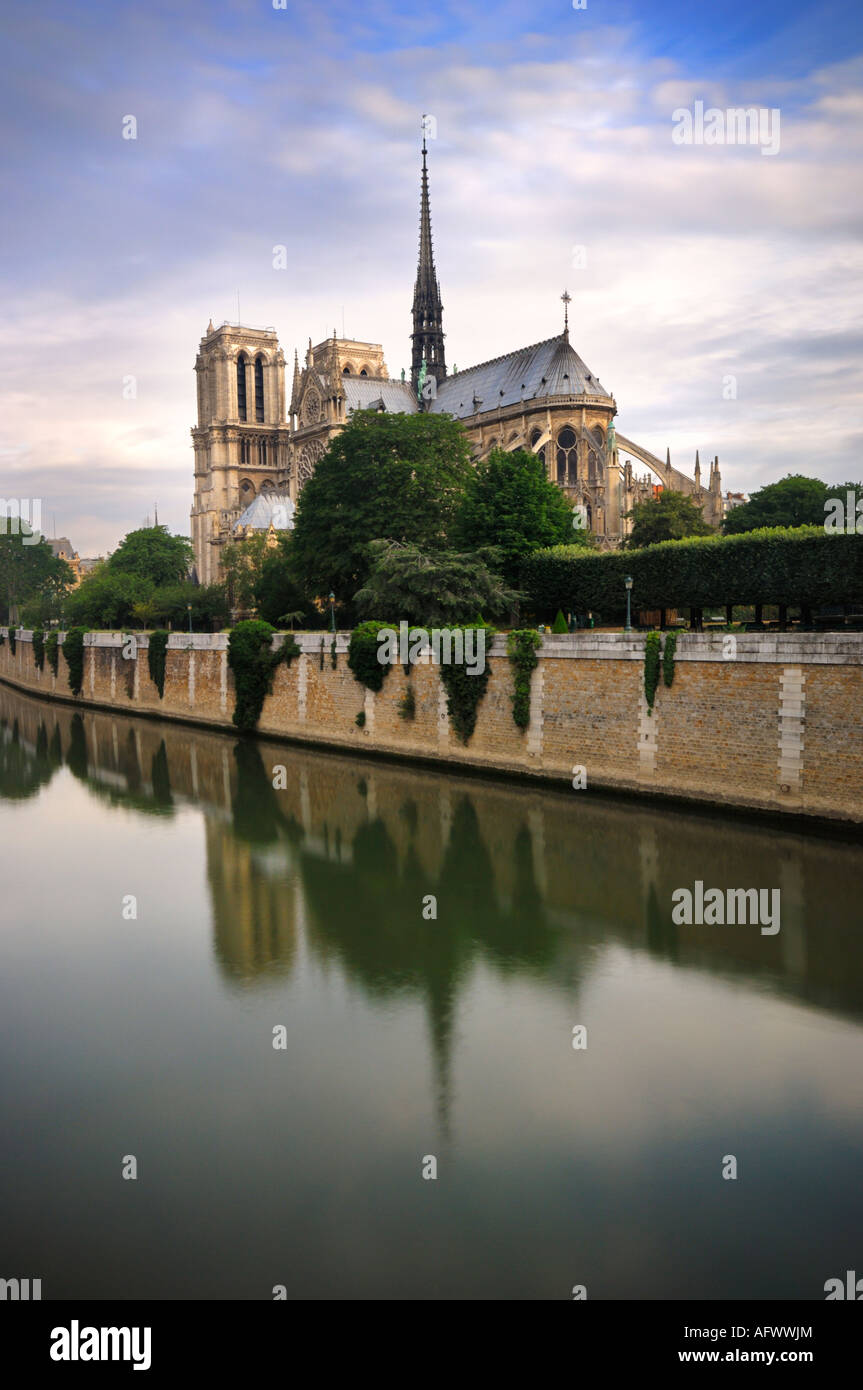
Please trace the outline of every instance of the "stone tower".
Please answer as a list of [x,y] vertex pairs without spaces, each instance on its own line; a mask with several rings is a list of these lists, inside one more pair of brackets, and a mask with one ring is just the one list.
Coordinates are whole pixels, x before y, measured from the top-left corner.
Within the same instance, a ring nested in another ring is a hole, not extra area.
[[198,579],[203,585],[219,581],[219,553],[238,517],[262,491],[277,490],[290,475],[290,431],[286,416],[284,358],[274,329],[254,329],[226,323],[214,329],[211,321],[196,357],[198,424],[192,431],[195,460],[195,488],[191,519],[191,533]]
[[413,312],[411,386],[416,396],[423,360],[429,376],[433,376],[439,387],[447,375],[446,368],[442,316],[443,308],[434,263],[432,239],[428,181],[426,139],[423,135],[419,256],[413,303]]

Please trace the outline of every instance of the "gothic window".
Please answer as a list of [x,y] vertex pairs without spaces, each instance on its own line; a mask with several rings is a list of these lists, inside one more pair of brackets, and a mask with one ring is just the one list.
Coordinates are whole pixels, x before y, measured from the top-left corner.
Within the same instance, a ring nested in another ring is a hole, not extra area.
[[343,369],[342,374],[344,376],[351,376],[351,369],[350,365],[346,365]]
[[267,467],[267,444],[265,440],[259,440],[258,445],[258,465],[262,467]]
[[263,359],[259,356],[255,359],[254,366],[255,418],[257,422],[264,422],[264,390]]
[[268,493],[274,491],[274,484],[271,479],[265,479],[261,485],[261,493]]
[[250,461],[250,455],[249,440],[243,439],[240,443],[240,461],[241,465],[248,465]]
[[255,494],[255,490],[254,486],[248,479],[244,479],[240,486],[240,493],[241,505],[244,507],[248,506],[254,498]]
[[305,396],[302,408],[302,420],[305,425],[310,425],[315,423],[319,420],[321,412],[321,398],[318,392],[314,387],[310,387]]
[[368,375],[367,368],[363,367],[360,372],[360,376],[363,377],[367,377]]
[[241,353],[237,360],[237,387],[238,409],[238,418],[242,421],[247,421],[246,376],[246,364],[247,360],[245,354]]
[[595,450],[590,450],[588,457],[588,480],[594,482],[597,480],[597,456]]
[[319,441],[312,441],[303,448],[298,458],[297,473],[298,492],[313,475],[316,463],[325,452],[325,446]]
[[559,484],[574,485],[577,479],[577,438],[574,430],[567,426],[560,430],[557,439],[557,480]]

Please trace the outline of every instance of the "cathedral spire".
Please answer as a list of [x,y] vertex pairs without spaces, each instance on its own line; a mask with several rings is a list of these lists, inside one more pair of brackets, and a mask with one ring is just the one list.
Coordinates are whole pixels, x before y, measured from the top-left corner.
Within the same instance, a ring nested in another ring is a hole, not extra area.
[[443,308],[434,264],[427,166],[427,154],[424,116],[423,126],[420,231],[418,267],[413,300],[412,362],[411,375],[412,389],[417,392],[423,361],[426,365],[426,373],[434,377],[438,384],[446,378],[446,371],[442,314]]

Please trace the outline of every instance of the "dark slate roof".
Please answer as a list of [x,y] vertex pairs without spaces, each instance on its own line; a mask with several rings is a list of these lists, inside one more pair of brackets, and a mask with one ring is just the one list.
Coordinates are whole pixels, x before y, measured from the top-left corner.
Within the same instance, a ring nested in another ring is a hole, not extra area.
[[289,495],[267,490],[259,494],[245,510],[234,524],[233,531],[250,526],[255,530],[268,530],[272,520],[276,530],[293,529],[295,506]]
[[550,397],[587,395],[608,397],[608,393],[574,350],[564,335],[558,335],[540,343],[523,348],[458,373],[438,385],[436,398],[431,407],[432,412],[446,412],[458,418],[464,418],[477,413]]
[[379,404],[382,400],[385,410],[391,413],[416,413],[417,403],[409,383],[394,380],[352,375],[343,375],[340,379],[345,393],[347,411],[358,409],[379,408]]

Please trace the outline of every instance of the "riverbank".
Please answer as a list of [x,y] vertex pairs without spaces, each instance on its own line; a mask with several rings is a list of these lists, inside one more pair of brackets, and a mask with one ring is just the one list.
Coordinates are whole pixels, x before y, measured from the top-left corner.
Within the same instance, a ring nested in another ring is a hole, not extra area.
[[[596,789],[863,826],[863,634],[684,634],[678,638],[672,685],[659,684],[652,714],[644,698],[644,635],[580,633],[545,637],[531,681],[529,726],[519,730],[512,717],[513,674],[501,636],[488,651],[490,677],[470,742],[462,744],[452,727],[442,683],[434,666],[389,667],[380,693],[369,692],[355,680],[347,664],[348,633],[337,634],[333,653],[330,634],[295,634],[301,655],[277,668],[272,693],[265,701],[257,733],[307,744],[541,780],[571,789],[571,796]],[[234,686],[227,659],[228,634],[172,634],[167,647],[163,697],[149,675],[146,638],[110,633],[87,633],[82,689],[74,704],[233,730]],[[55,699],[73,700],[62,655],[55,676],[46,658],[41,671],[34,658],[32,633],[21,631],[13,654],[7,637],[0,649],[0,679],[25,691]],[[413,715],[406,718],[404,695],[413,690]]]

